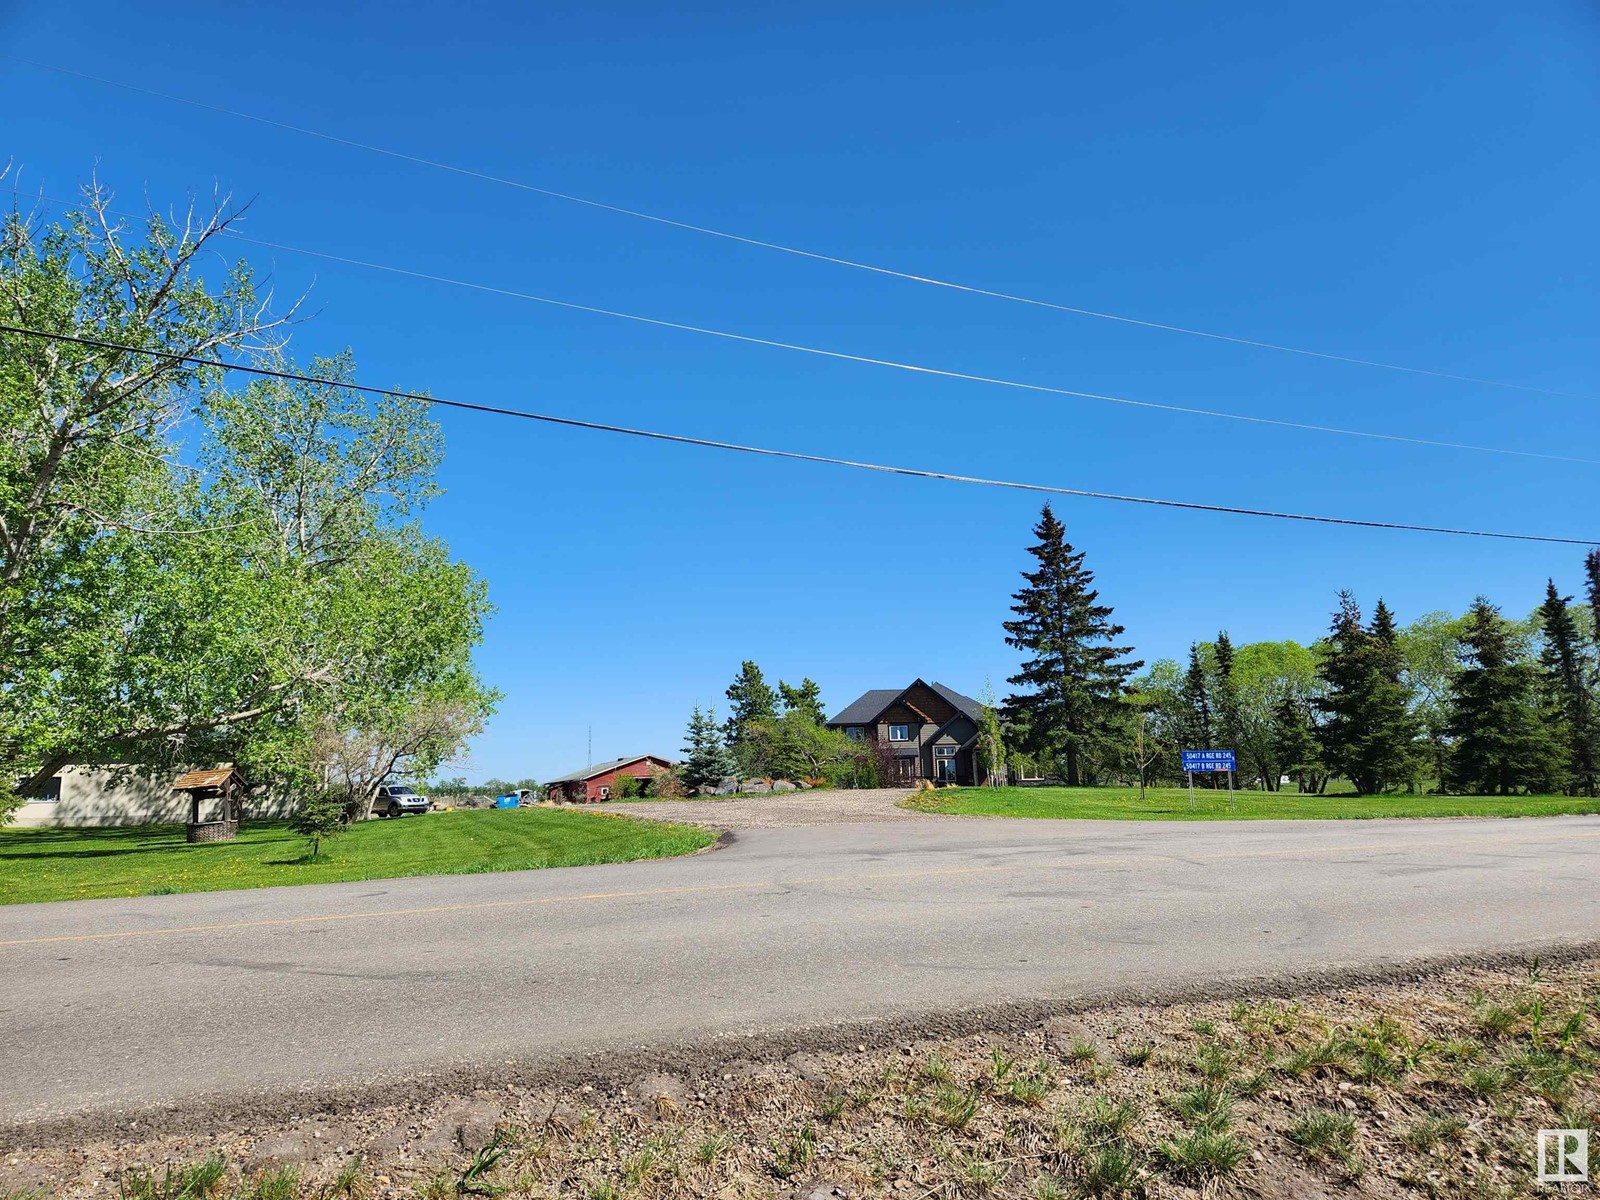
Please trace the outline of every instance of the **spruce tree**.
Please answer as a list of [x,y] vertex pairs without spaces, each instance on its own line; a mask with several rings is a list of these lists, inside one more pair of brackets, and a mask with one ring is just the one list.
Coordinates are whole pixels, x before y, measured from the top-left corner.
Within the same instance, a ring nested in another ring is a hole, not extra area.
[[825,724],[826,716],[821,702],[819,685],[808,678],[803,678],[799,687],[793,687],[780,680],[778,689],[785,713],[799,713],[816,725]]
[[714,711],[704,711],[698,706],[694,706],[687,732],[688,745],[683,748],[684,760],[679,769],[679,775],[685,788],[691,793],[700,788],[714,788],[735,773],[735,763],[724,743],[716,723]]
[[1421,768],[1420,722],[1413,708],[1411,690],[1405,680],[1405,658],[1393,614],[1381,597],[1375,609],[1369,629],[1373,676],[1366,712],[1368,731],[1365,754],[1371,770],[1381,786],[1403,782],[1412,783]]
[[1339,607],[1334,616],[1318,668],[1326,693],[1312,702],[1321,719],[1317,729],[1322,758],[1332,772],[1347,778],[1360,794],[1377,790],[1377,779],[1366,762],[1365,747],[1367,728],[1366,708],[1372,680],[1370,636],[1363,624],[1362,615],[1352,593],[1344,591],[1339,594]]
[[1465,665],[1452,682],[1447,729],[1454,741],[1448,785],[1455,791],[1507,795],[1519,789],[1540,790],[1554,786],[1563,778],[1559,740],[1541,719],[1538,702],[1538,672],[1531,663],[1517,659],[1507,623],[1496,608],[1481,596],[1471,608],[1462,640]]
[[1318,748],[1306,706],[1286,691],[1272,710],[1271,739],[1272,754],[1280,771],[1295,778],[1298,792],[1315,791],[1310,781],[1319,774],[1316,763]]
[[725,692],[731,706],[730,715],[724,726],[725,740],[731,746],[737,747],[747,726],[753,722],[775,718],[777,714],[777,698],[772,688],[766,684],[761,670],[755,662],[746,660],[741,665],[740,673]]
[[1023,572],[1026,585],[1013,595],[1015,619],[1004,622],[1007,644],[1029,655],[1008,682],[1020,689],[1004,701],[1005,716],[1024,733],[1023,749],[1033,755],[1062,762],[1067,784],[1079,785],[1092,755],[1112,740],[1123,716],[1120,702],[1129,676],[1143,664],[1125,659],[1132,649],[1113,644],[1126,630],[1111,621],[1113,608],[1099,603],[1093,573],[1084,567],[1084,556],[1065,540],[1064,529],[1047,503],[1033,532],[1038,540],[1028,551],[1038,561],[1036,570]]
[[1226,631],[1219,631],[1214,647],[1215,661],[1215,681],[1212,691],[1215,698],[1216,732],[1224,744],[1218,748],[1234,750],[1242,758],[1242,724],[1237,686],[1234,677],[1234,653],[1230,637]]
[[1593,618],[1592,627],[1595,637],[1600,640],[1600,550],[1591,550],[1586,554],[1585,566],[1586,594]]
[[1565,762],[1569,788],[1590,797],[1596,794],[1596,760],[1597,756],[1594,700],[1588,685],[1588,665],[1570,607],[1570,597],[1561,597],[1552,580],[1547,580],[1546,596],[1537,613],[1544,641],[1541,657],[1546,712],[1565,750]]
[[1340,593],[1340,606],[1334,617],[1318,669],[1327,691],[1312,703],[1321,717],[1317,731],[1323,761],[1330,771],[1346,778],[1360,794],[1374,794],[1395,783],[1413,781],[1419,768],[1419,723],[1411,704],[1411,693],[1404,676],[1404,656],[1392,612],[1380,598],[1370,626],[1363,626],[1359,607],[1349,591]]
[[[1188,665],[1179,692],[1181,718],[1178,727],[1181,744],[1179,750],[1213,749],[1213,716],[1205,667],[1198,644],[1191,644]],[[1202,785],[1215,781],[1208,779],[1202,779]]]

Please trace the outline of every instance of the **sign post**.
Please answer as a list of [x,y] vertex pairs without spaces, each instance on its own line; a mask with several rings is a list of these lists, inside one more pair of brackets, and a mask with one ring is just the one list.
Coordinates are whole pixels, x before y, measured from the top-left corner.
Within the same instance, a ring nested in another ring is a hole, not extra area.
[[1210,773],[1228,773],[1228,807],[1230,812],[1234,811],[1234,773],[1236,769],[1236,753],[1232,750],[1214,750],[1181,750],[1182,766],[1188,777],[1191,812],[1195,806],[1193,777],[1195,772]]

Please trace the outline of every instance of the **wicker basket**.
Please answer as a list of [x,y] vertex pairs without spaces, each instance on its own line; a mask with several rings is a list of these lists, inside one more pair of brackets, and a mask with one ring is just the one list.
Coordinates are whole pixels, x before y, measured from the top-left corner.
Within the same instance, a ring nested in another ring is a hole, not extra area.
[[233,840],[238,833],[239,821],[216,821],[192,823],[187,826],[187,842],[192,843],[212,843]]

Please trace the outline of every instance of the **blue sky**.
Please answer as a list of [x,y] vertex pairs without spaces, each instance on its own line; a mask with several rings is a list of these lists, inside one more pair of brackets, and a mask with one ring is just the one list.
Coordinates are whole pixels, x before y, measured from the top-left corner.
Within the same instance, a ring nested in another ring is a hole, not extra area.
[[[1430,438],[1598,458],[1595,360],[1600,18],[1580,3],[1276,6],[549,4],[238,6],[11,3],[0,2],[0,46],[7,52],[702,225],[1016,293],[1230,334],[1574,393],[1556,396],[1453,382],[1241,347],[969,296],[719,241],[0,60],[1,149],[27,187],[63,195],[97,169],[125,203],[170,203],[216,184],[254,202],[246,231],[257,237],[568,300],[859,354],[1121,396]],[[1013,669],[1000,629],[1040,500],[1025,494],[771,462],[443,411],[449,456],[426,525],[488,580],[497,609],[478,662],[507,698],[465,773],[549,777],[596,757],[677,750],[689,706],[717,702],[744,657],[776,677],[818,679],[828,707],[920,675],[975,693]],[[972,474],[1245,506],[1599,538],[1598,467],[1347,438],[1026,393],[729,343],[260,249],[244,251],[286,297],[311,286],[315,316],[293,339],[299,357],[353,347],[363,382],[716,438]],[[1519,614],[1535,605],[1547,574],[1576,590],[1580,549],[1355,530],[1062,499],[1056,507],[1145,659],[1172,655],[1226,627],[1237,641],[1316,636],[1342,587],[1389,602],[1403,620],[1485,594]]]

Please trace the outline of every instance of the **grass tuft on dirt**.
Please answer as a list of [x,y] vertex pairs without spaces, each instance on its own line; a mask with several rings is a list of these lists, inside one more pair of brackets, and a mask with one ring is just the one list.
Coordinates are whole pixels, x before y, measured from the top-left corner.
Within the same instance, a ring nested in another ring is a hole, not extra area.
[[717,835],[700,828],[601,814],[541,808],[448,812],[358,824],[338,838],[325,842],[317,859],[308,857],[305,840],[278,821],[247,822],[233,842],[190,845],[182,825],[84,829],[38,828],[0,830],[0,904],[183,893],[403,877],[493,872],[632,861],[686,854],[710,845]]
[[1187,789],[1151,788],[1142,800],[1137,788],[1063,787],[1011,787],[1007,788],[953,788],[915,794],[901,803],[904,808],[929,813],[1044,819],[1153,820],[1208,820],[1335,819],[1457,817],[1510,817],[1600,813],[1600,800],[1584,797],[1550,796],[1468,797],[1422,795],[1338,796],[1301,795],[1291,792],[1237,791],[1230,811],[1226,790],[1196,789],[1193,811]]

